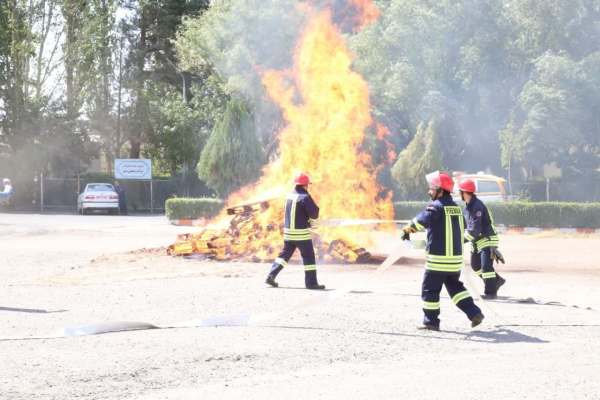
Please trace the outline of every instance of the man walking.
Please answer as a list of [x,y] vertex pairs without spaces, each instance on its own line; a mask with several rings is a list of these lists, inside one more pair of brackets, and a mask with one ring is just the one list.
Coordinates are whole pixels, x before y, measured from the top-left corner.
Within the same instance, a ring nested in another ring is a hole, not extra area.
[[463,243],[464,219],[461,208],[456,205],[451,196],[454,184],[452,178],[445,173],[437,171],[426,176],[429,187],[429,195],[432,201],[429,205],[412,220],[411,224],[403,228],[403,240],[409,240],[411,233],[427,229],[426,264],[422,287],[423,310],[424,314],[423,324],[419,329],[433,330],[437,331],[440,327],[440,291],[444,285],[453,302],[470,319],[472,328],[477,326],[483,321],[484,316],[460,280],[460,271],[464,264],[463,255]]
[[459,182],[459,187],[462,200],[466,203],[465,212],[464,211],[467,224],[465,232],[465,239],[471,242],[472,246],[471,261],[471,266],[475,273],[483,279],[485,285],[483,299],[495,299],[499,288],[505,283],[505,279],[498,275],[493,266],[493,257],[498,246],[499,240],[494,225],[492,215],[486,206],[476,195],[476,187],[473,180],[467,179]]
[[310,220],[318,218],[319,212],[319,208],[314,201],[308,192],[308,186],[310,183],[310,177],[304,173],[300,173],[294,178],[295,188],[286,198],[284,210],[284,248],[272,265],[271,270],[265,282],[274,287],[278,287],[278,283],[274,280],[281,270],[285,267],[292,256],[296,248],[298,248],[302,257],[305,273],[305,287],[308,289],[315,289],[322,290],[326,286],[318,284],[317,277],[315,254],[312,241],[310,229]]

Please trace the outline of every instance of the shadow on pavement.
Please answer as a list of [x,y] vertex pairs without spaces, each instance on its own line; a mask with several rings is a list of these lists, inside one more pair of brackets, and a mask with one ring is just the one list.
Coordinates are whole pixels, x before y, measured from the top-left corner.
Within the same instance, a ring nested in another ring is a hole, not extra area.
[[[464,332],[444,330],[437,332],[428,332],[423,334],[402,332],[371,332],[383,335],[417,337],[431,339],[448,340],[461,341],[465,340],[477,342],[492,343],[549,343],[548,341],[532,336],[527,335],[510,329],[501,328],[490,331],[476,331]],[[456,337],[440,336],[446,333],[460,336]]]
[[[357,330],[356,332],[361,333],[419,338],[460,341],[466,340],[478,342],[491,343],[550,343],[548,341],[505,328],[499,328],[492,331],[474,331],[464,332],[443,330],[438,332],[428,332],[423,334],[406,332],[391,332],[371,331]],[[340,332],[345,332],[346,330],[334,328],[329,328],[302,326],[276,325],[257,325],[260,327],[278,329],[287,329],[310,330]],[[457,335],[460,337],[452,337],[441,334],[448,334]]]
[[537,300],[531,297],[523,298],[516,298],[508,296],[499,296],[493,300],[485,300],[491,302],[511,304],[526,304],[546,306],[561,307],[581,308],[580,309],[595,311],[596,310],[588,306],[570,305],[566,304],[556,301],[543,301]]
[[62,310],[55,310],[35,309],[23,308],[5,307],[1,307],[0,305],[0,311],[18,312],[25,313],[44,313],[42,314],[51,313],[55,313],[66,312],[69,310],[60,309]]

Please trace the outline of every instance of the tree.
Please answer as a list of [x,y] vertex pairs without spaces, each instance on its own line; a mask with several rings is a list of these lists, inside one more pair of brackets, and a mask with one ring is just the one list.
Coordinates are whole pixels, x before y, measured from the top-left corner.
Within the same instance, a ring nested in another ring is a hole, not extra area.
[[127,68],[130,72],[126,80],[125,86],[129,89],[132,103],[129,109],[130,116],[128,130],[128,137],[130,146],[129,153],[130,158],[138,158],[142,150],[142,145],[153,135],[153,128],[149,123],[151,116],[156,110],[152,109],[147,95],[149,82],[158,82],[170,85],[180,93],[184,92],[189,93],[190,75],[177,67],[177,59],[173,42],[184,16],[191,16],[200,13],[208,8],[208,0],[181,1],[177,0],[125,0],[125,6],[134,12],[132,18],[124,25],[129,44],[130,53],[127,62]]
[[416,199],[421,198],[427,187],[425,181],[425,175],[433,171],[442,169],[442,161],[436,124],[433,120],[428,123],[420,123],[418,127],[415,135],[407,147],[400,153],[396,162],[392,168],[392,175],[398,185],[398,190],[403,198],[412,199]]
[[581,64],[576,62],[566,55],[547,54],[535,61],[535,71],[531,79],[526,83],[518,97],[513,119],[502,132],[501,138],[505,156],[511,156],[510,159],[517,162],[529,172],[540,172],[544,164],[555,162],[559,167],[568,169],[575,166],[578,157],[572,157],[576,153],[584,150],[588,143],[585,122],[592,111],[587,105],[583,96],[586,76]]
[[221,83],[210,78],[200,87],[193,87],[192,92],[196,94],[189,102],[185,102],[179,93],[167,90],[161,90],[152,85],[148,95],[150,107],[155,111],[151,116],[152,133],[147,144],[146,153],[150,155],[155,162],[159,170],[175,175],[180,171],[193,170],[197,163],[200,153],[212,131],[217,120],[222,118],[227,99],[227,95],[221,90]]
[[234,190],[246,184],[259,177],[261,168],[264,162],[264,153],[256,136],[254,120],[246,105],[242,100],[234,98],[229,101],[222,120],[217,123],[208,141],[201,154],[197,169],[199,178],[204,181],[221,196],[225,197]]
[[279,107],[273,104],[265,92],[262,81],[262,71],[272,69],[281,70],[292,66],[293,53],[303,22],[303,14],[298,11],[298,2],[294,0],[217,0],[211,2],[211,7],[199,17],[185,19],[177,39],[177,52],[183,67],[194,73],[203,74],[208,70],[217,75],[224,83],[224,91],[241,94],[252,104],[253,114],[260,139],[269,153],[276,148],[277,138],[275,134],[280,130],[282,121]]

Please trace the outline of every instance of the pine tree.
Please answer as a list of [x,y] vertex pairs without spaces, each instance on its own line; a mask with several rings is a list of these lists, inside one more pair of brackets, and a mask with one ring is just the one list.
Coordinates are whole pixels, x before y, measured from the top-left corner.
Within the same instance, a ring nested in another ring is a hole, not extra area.
[[407,147],[400,153],[396,162],[392,168],[392,175],[398,185],[399,192],[403,198],[410,199],[422,198],[427,189],[425,178],[426,174],[433,171],[442,169],[442,157],[436,125],[434,121],[430,121],[427,125],[420,123],[414,137]]
[[238,99],[231,99],[227,106],[223,119],[216,124],[201,154],[197,167],[198,177],[222,197],[226,196],[234,190],[250,182],[258,177],[265,158],[263,150],[256,136],[254,120],[245,103]]

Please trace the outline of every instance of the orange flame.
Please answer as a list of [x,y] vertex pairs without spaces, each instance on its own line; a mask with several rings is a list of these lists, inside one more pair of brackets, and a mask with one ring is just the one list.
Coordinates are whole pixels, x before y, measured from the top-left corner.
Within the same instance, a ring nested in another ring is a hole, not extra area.
[[361,29],[367,25],[373,23],[379,18],[380,14],[379,10],[371,0],[350,0],[354,7],[355,7],[359,14],[356,19],[357,19],[358,24],[357,30]]
[[395,162],[397,155],[394,144],[390,142],[387,138],[392,135],[387,127],[377,122],[376,127],[377,131],[376,134],[378,139],[384,143],[386,150],[386,160],[388,164],[392,164]]
[[[299,171],[306,171],[314,182],[309,189],[321,209],[321,218],[348,218],[393,219],[393,208],[390,197],[384,196],[376,180],[376,172],[369,155],[361,149],[365,133],[373,123],[370,113],[369,89],[365,80],[351,69],[352,58],[341,34],[332,22],[330,10],[309,11],[312,15],[296,47],[293,69],[281,71],[269,70],[263,74],[263,82],[270,97],[281,107],[286,125],[280,133],[279,158],[264,168],[262,177],[257,184],[245,188],[230,196],[227,203],[231,205],[283,196],[292,189],[292,177]],[[369,0],[351,0],[361,11],[361,22],[370,21],[378,15],[378,11]],[[267,224],[282,220],[282,209],[270,208],[260,218],[262,223]],[[279,232],[274,232],[269,239],[278,244],[281,240]],[[334,238],[326,232],[321,232],[327,240]],[[342,234],[347,237],[349,232],[346,228]],[[335,237],[340,237],[340,232],[336,231]]]

